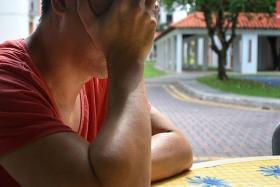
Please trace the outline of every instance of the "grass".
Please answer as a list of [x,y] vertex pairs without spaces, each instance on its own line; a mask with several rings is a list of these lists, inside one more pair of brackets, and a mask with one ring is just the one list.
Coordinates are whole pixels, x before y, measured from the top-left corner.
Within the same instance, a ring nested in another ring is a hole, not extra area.
[[218,80],[216,76],[217,75],[209,75],[211,76],[206,76],[198,78],[198,81],[210,87],[226,92],[231,93],[248,96],[253,96],[271,98],[280,98],[280,88],[273,87],[265,84],[260,83],[255,81],[247,80],[243,80],[235,76],[229,76],[229,80],[223,81]]
[[168,73],[166,73],[155,68],[155,62],[147,61],[149,62],[145,62],[144,76],[146,79],[151,78],[153,78],[163,76],[167,74]]

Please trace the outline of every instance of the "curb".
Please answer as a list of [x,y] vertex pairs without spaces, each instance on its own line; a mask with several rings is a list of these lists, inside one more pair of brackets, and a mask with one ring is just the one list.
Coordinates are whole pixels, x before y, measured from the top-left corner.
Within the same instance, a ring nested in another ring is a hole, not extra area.
[[265,109],[266,110],[280,110],[280,100],[276,99],[270,99],[259,97],[251,97],[241,96],[234,94],[229,94],[218,91],[215,90],[216,93],[206,93],[201,90],[203,89],[198,89],[193,86],[190,86],[189,83],[196,84],[200,86],[204,87],[207,89],[212,89],[208,87],[197,82],[198,81],[192,80],[194,81],[188,81],[182,82],[184,81],[177,81],[177,85],[190,96],[197,98],[201,100],[212,101],[222,103],[235,105],[248,107]]

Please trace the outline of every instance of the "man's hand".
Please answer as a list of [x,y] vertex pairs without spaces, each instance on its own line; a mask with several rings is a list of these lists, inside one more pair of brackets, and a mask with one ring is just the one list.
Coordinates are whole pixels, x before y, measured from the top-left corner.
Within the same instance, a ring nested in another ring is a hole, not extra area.
[[[107,11],[100,16],[95,15],[94,10],[90,8],[89,1],[79,0],[78,3],[78,13],[83,24],[87,32],[96,46],[104,52],[105,56],[109,62],[111,58],[123,56],[125,58],[136,59],[143,62],[151,48],[156,27],[157,22],[156,19],[157,15],[155,9],[155,0],[115,0],[108,9]],[[125,61],[122,63],[130,63]]]

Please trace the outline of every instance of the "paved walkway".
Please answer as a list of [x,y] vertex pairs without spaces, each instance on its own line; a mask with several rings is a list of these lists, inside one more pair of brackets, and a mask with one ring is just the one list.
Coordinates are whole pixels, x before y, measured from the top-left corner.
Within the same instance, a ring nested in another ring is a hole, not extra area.
[[[198,74],[194,74],[190,73],[189,75],[179,75],[157,79],[147,81],[148,94],[151,104],[156,107],[165,114],[181,129],[192,144],[195,158],[196,161],[205,160],[210,160],[222,158],[233,157],[263,156],[272,154],[271,145],[271,140],[273,132],[280,120],[279,111],[269,110],[264,110],[257,108],[251,108],[225,104],[216,103],[211,101],[205,101],[193,98],[188,96],[178,83],[178,81],[182,83],[191,83]],[[214,91],[217,95],[223,93]]]

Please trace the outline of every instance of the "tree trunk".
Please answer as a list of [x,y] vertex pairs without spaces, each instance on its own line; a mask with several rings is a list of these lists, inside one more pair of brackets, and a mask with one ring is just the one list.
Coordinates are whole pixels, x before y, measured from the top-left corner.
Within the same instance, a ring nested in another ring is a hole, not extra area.
[[225,49],[223,49],[219,52],[218,57],[218,79],[224,81],[222,80],[227,80],[228,78],[227,74],[226,73],[226,68],[225,68],[227,60],[227,50]]
[[275,37],[267,37],[268,40],[271,48],[271,53],[273,58],[273,62],[274,70],[279,70],[280,66],[280,60],[277,53],[277,43],[276,39],[278,38]]

